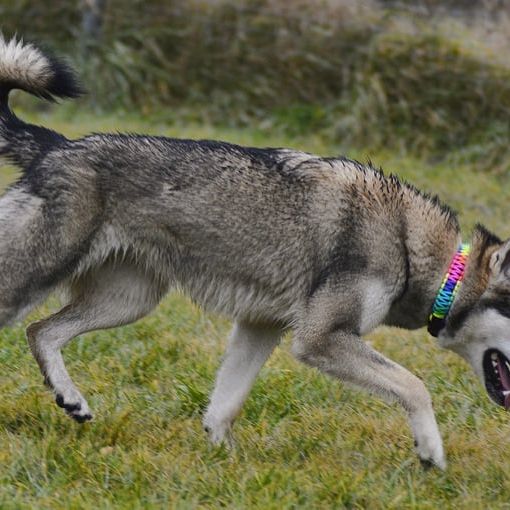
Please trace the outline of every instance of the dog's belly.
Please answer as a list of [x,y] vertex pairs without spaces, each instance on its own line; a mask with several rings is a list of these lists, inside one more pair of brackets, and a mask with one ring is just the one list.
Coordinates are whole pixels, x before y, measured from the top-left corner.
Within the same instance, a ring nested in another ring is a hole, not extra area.
[[298,300],[292,297],[290,292],[274,296],[270,289],[261,288],[255,283],[237,281],[233,278],[208,273],[204,274],[198,273],[194,276],[177,280],[178,286],[195,301],[209,311],[224,314],[229,317],[254,323],[285,325],[292,321]]
[[156,237],[156,230],[152,231],[153,238],[141,238],[116,226],[109,224],[102,227],[95,235],[89,250],[81,260],[74,272],[72,280],[79,280],[83,275],[93,273],[105,264],[122,266],[127,263],[138,268],[140,273],[146,274],[147,280],[167,290],[177,288],[209,311],[224,314],[231,318],[257,323],[285,325],[292,321],[300,302],[304,287],[299,277],[279,272],[277,276],[247,258],[244,265],[240,263],[239,256],[230,258],[225,256],[211,253],[213,247],[199,253],[173,238],[166,235]]

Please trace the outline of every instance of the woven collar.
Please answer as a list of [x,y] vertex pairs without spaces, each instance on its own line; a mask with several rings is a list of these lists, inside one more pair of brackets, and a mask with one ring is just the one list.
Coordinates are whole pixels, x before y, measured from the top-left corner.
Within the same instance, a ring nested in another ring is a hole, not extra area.
[[437,337],[440,331],[445,325],[446,319],[460,286],[464,275],[466,263],[470,252],[470,246],[467,244],[461,244],[452,260],[436,297],[428,322],[428,331],[432,336]]

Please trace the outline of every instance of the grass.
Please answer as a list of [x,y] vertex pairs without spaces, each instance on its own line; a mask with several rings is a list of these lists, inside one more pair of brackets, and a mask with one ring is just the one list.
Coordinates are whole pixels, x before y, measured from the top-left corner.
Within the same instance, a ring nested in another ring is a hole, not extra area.
[[[201,428],[201,418],[230,327],[227,320],[204,313],[179,294],[171,294],[151,316],[131,326],[89,334],[75,340],[64,352],[68,367],[96,414],[93,422],[80,426],[68,419],[54,403],[28,350],[22,326],[0,331],[1,384],[3,397],[0,401],[0,509],[31,508],[65,509],[149,508],[382,508],[454,509],[508,508],[510,460],[508,454],[510,427],[506,413],[490,403],[485,392],[466,365],[454,355],[439,349],[423,329],[414,333],[382,327],[367,337],[374,346],[422,377],[431,391],[449,460],[447,472],[423,471],[412,450],[412,438],[403,413],[396,405],[388,405],[300,365],[290,356],[288,337],[264,368],[235,428],[236,447],[231,451],[209,445]],[[426,190],[440,193],[441,198],[463,212],[461,217],[466,236],[474,222],[481,221],[504,237],[510,235],[505,207],[510,198],[509,177],[482,173],[470,165],[446,166],[404,157],[388,152],[368,153],[347,151],[348,155],[362,159],[369,158]],[[134,118],[83,116],[70,119],[65,112],[54,116],[40,113],[31,119],[74,136],[90,131],[125,130],[162,133],[174,136],[219,138],[244,144],[292,146],[323,154],[336,154],[340,150],[317,137],[292,139],[260,131],[217,129],[207,126],[167,126]],[[52,299],[29,319],[43,317],[58,306]],[[0,169],[0,187],[13,179],[13,169]]]

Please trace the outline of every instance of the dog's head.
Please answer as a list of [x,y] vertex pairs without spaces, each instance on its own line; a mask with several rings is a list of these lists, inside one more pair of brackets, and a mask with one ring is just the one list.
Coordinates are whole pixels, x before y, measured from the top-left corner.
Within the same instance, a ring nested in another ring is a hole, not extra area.
[[443,346],[456,352],[468,361],[484,384],[491,399],[506,409],[510,409],[510,240],[502,242],[481,227],[477,227],[473,239],[472,250],[461,289],[447,320],[446,325],[440,333],[438,339]]

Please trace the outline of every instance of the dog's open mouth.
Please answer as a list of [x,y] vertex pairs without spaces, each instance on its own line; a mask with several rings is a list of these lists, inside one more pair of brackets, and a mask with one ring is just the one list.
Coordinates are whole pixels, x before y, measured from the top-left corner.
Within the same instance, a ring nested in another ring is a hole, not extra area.
[[498,349],[489,349],[484,352],[483,365],[486,390],[493,401],[509,410],[510,408],[510,361]]

